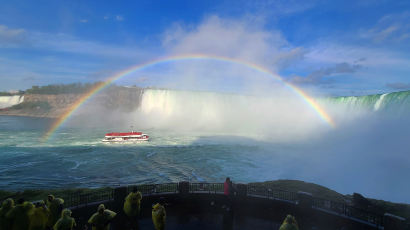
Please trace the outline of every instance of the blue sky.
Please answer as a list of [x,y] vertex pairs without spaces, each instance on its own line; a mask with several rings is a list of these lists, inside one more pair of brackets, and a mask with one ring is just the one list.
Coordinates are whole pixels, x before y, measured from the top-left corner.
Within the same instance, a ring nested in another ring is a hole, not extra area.
[[[39,85],[103,80],[116,72],[133,65],[163,56],[190,53],[200,53],[235,58],[261,65],[280,75],[287,81],[309,90],[329,95],[358,95],[405,90],[410,90],[410,1],[292,1],[286,0],[238,1],[58,1],[1,1],[0,14],[0,90],[24,89]],[[199,85],[206,85],[208,90],[217,87],[227,89],[248,83],[242,81],[255,73],[238,66],[227,66],[212,62],[202,63],[183,62],[170,65],[161,65],[136,73],[117,83],[147,86],[176,87],[182,82],[188,82],[189,87],[195,88]],[[238,81],[232,80],[234,76],[238,76]]]

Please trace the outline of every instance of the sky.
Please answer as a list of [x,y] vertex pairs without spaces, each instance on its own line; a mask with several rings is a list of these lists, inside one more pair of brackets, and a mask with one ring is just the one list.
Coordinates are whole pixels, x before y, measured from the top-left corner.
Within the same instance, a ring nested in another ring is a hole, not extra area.
[[[410,2],[406,0],[388,1],[363,0],[349,1],[315,1],[271,0],[249,1],[242,0],[228,1],[158,1],[152,0],[128,1],[44,1],[13,0],[0,2],[0,91],[26,89],[38,85],[101,81],[126,68],[161,57],[176,55],[193,54],[213,55],[237,59],[257,64],[280,76],[286,81],[310,92],[319,92],[326,95],[362,95],[406,90],[410,90]],[[117,84],[165,87],[178,87],[183,82],[188,84],[187,88],[213,90],[231,90],[250,83],[242,79],[257,78],[256,73],[242,66],[211,61],[191,61],[187,60],[169,64],[159,64],[129,76]]]

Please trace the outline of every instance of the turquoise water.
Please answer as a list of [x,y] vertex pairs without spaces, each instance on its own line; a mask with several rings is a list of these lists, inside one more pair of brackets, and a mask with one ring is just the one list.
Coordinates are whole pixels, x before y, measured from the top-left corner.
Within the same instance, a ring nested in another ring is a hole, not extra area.
[[[177,109],[171,111],[167,106],[160,114],[168,113],[167,117],[153,116],[152,120],[145,120],[145,127],[141,130],[150,135],[151,140],[145,143],[123,144],[105,144],[100,141],[106,132],[130,130],[113,122],[101,128],[102,121],[78,118],[81,122],[69,122],[58,130],[47,142],[42,142],[41,138],[52,123],[52,119],[4,116],[0,116],[0,190],[21,190],[31,188],[62,188],[116,186],[126,184],[177,182],[183,180],[195,182],[222,182],[227,175],[235,182],[250,182],[283,179],[298,179],[323,185],[344,194],[358,192],[369,197],[393,201],[410,203],[410,185],[405,177],[410,174],[410,121],[405,113],[399,116],[385,102],[398,104],[403,108],[407,108],[407,95],[397,102],[399,95],[388,95],[380,102],[380,95],[376,98],[343,99],[332,99],[334,104],[348,105],[349,110],[335,110],[337,127],[333,129],[323,126],[320,121],[313,120],[311,126],[297,126],[290,123],[280,129],[276,123],[271,123],[260,120],[257,125],[268,124],[260,134],[256,128],[250,132],[247,128],[235,129],[245,118],[234,123],[228,128],[234,132],[213,132],[211,128],[206,132],[184,129],[175,131],[176,124],[184,124],[175,118]],[[272,136],[265,130],[276,129],[280,134],[285,128],[291,130],[286,137],[275,141],[276,136]],[[366,112],[357,114],[350,112],[357,109],[357,101],[367,101]],[[198,99],[194,102],[185,103],[184,109],[195,111]],[[208,124],[208,118],[201,118],[201,124]],[[231,135],[237,130],[242,131],[240,136]],[[267,137],[260,137],[261,133],[268,133]],[[188,115],[195,118],[195,112]],[[167,123],[175,125],[166,128]],[[385,113],[387,107],[392,112]],[[192,119],[189,124],[197,124]]]

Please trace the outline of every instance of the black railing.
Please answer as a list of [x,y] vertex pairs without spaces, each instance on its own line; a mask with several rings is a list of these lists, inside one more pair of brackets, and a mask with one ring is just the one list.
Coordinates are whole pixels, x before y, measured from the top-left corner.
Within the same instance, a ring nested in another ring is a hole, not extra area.
[[224,190],[224,186],[223,183],[190,183],[189,186],[189,192],[192,193],[199,193],[218,194],[223,194]]
[[292,202],[296,202],[297,200],[297,193],[288,191],[275,189],[274,186],[269,186],[257,184],[248,184],[247,187],[247,195],[249,196],[264,197],[262,198],[274,199]]
[[[190,193],[213,194],[223,194],[224,190],[224,183],[194,183],[183,182],[179,183],[153,184],[131,185],[126,187],[127,194],[137,188],[144,196],[154,195],[183,193],[183,186],[186,186],[186,191]],[[332,201],[319,198],[312,198],[313,200],[312,208],[333,214],[349,218],[353,220],[373,225],[378,227],[383,225],[383,216],[378,214],[356,208],[345,203]],[[283,190],[279,190],[272,186],[260,184],[239,184],[234,186],[237,194],[242,195],[289,202],[297,205],[299,199],[297,193]],[[106,188],[98,191],[87,193],[72,193],[62,197],[65,201],[65,206],[73,208],[86,206],[94,203],[112,201],[114,198],[115,189],[110,188]]]
[[348,217],[363,222],[371,224],[377,226],[382,226],[383,224],[383,216],[379,214],[373,213],[369,211],[359,209],[341,202],[337,202],[323,199],[319,198],[313,198],[313,208],[314,208],[326,211],[335,214]]
[[68,194],[62,197],[64,200],[64,206],[67,207],[72,207],[70,208],[77,207],[86,206],[88,205],[96,202],[109,201],[113,200],[113,193],[114,189],[108,188],[101,191],[97,191],[86,193],[74,193]]
[[132,190],[136,189],[142,193],[144,195],[162,194],[171,193],[178,193],[178,183],[167,183],[163,184],[149,184],[135,185],[131,185],[127,186],[127,189],[128,193],[134,191]]

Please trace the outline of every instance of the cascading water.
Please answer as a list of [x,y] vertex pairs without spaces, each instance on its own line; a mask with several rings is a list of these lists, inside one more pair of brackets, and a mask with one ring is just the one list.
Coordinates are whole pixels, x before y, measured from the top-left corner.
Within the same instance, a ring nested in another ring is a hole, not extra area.
[[17,104],[22,103],[24,100],[24,95],[16,95],[12,96],[0,96],[0,109],[10,107]]
[[335,97],[323,99],[321,100],[332,104],[344,106],[351,109],[365,109],[369,111],[383,111],[394,110],[394,112],[400,111],[401,112],[410,110],[410,91],[404,91],[400,92],[396,92],[383,94],[361,96]]
[[149,124],[149,127],[172,129],[173,130],[208,132],[215,134],[227,135],[254,136],[267,136],[281,139],[290,135],[296,137],[306,134],[316,126],[324,123],[309,106],[301,102],[300,98],[292,97],[283,98],[279,97],[246,96],[236,94],[167,90],[155,90],[149,89],[144,91],[141,102],[138,120],[145,119],[144,125]]

